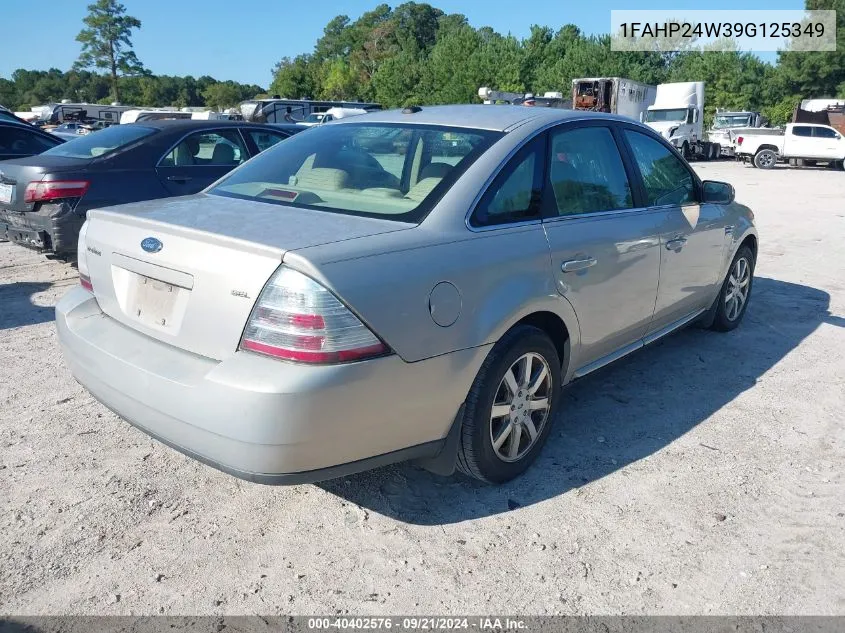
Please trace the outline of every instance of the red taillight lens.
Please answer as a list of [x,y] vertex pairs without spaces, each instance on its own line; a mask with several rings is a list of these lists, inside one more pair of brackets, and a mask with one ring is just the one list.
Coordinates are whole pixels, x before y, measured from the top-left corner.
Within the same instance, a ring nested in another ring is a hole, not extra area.
[[93,293],[93,286],[90,277],[82,273],[79,274],[80,285],[87,290]]
[[738,145],[742,145],[744,139],[742,136],[738,136],[740,137],[737,137],[737,143]]
[[327,364],[361,360],[386,353],[388,348],[344,305],[327,289],[306,275],[282,266],[271,278],[259,296],[243,334],[239,348],[283,359],[306,363]]
[[38,181],[28,183],[25,190],[24,201],[26,203],[44,202],[58,199],[82,197],[86,192],[90,185],[90,181]]

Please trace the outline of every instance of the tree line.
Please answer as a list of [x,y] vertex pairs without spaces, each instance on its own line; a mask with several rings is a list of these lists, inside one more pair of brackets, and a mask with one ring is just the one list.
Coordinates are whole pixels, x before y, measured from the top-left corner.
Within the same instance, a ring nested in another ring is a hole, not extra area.
[[[199,78],[145,74],[138,76],[120,76],[120,103],[151,107],[172,106],[176,107],[195,106],[222,109],[234,106],[263,92],[260,86],[242,84],[232,81],[219,81],[207,75]],[[25,111],[32,106],[69,99],[74,102],[98,103],[107,104],[115,100],[110,75],[83,70],[72,70],[64,72],[54,68],[44,72],[19,69],[12,74],[11,80],[0,78],[0,104],[14,110]]]
[[718,108],[762,110],[776,125],[786,121],[801,98],[845,96],[845,0],[806,0],[806,9],[837,9],[837,52],[779,52],[776,64],[765,63],[753,54],[735,51],[611,52],[609,36],[585,35],[576,25],[568,24],[558,28],[534,25],[526,39],[501,34],[488,27],[474,28],[462,14],[450,14],[425,3],[407,2],[394,8],[383,3],[354,21],[344,14],[329,21],[312,52],[281,60],[276,66],[270,92],[293,98],[307,95],[316,98],[374,101],[391,106],[478,102],[477,89],[482,86],[513,92],[561,91],[568,96],[573,78],[619,76],[650,84],[678,81],[706,81],[706,110],[709,116]]
[[[572,23],[556,28],[534,25],[525,39],[501,34],[489,27],[473,28],[463,14],[449,14],[426,3],[407,2],[394,8],[382,3],[353,21],[344,14],[330,20],[311,52],[281,59],[275,66],[269,93],[291,98],[301,97],[372,101],[391,107],[413,104],[478,103],[477,90],[482,86],[513,92],[558,91],[569,94],[572,78],[620,76],[651,84],[675,81],[706,81],[707,118],[718,108],[761,110],[775,125],[786,122],[800,99],[818,97],[845,97],[845,0],[805,0],[807,9],[837,9],[837,52],[779,52],[776,64],[765,63],[753,54],[734,51],[611,52],[609,36],[586,35]],[[131,48],[131,32],[142,27],[117,0],[96,0],[83,20],[85,27],[77,37],[83,51],[70,72],[15,70],[10,80],[0,78],[0,104],[16,109],[62,100],[106,103],[115,100],[139,106],[203,106],[223,109],[249,98],[267,96],[261,87],[203,77],[156,76],[146,70]]]
[[[15,70],[10,79],[0,78],[0,104],[15,110],[26,110],[33,106],[67,99],[73,102],[81,102],[107,104],[115,101],[140,106],[194,106],[224,109],[233,106],[262,92],[259,86],[242,84],[232,81],[218,81],[209,76],[194,77],[156,76],[146,69],[133,50],[131,39],[132,31],[142,28],[141,20],[126,14],[126,8],[117,0],[98,0],[87,7],[88,13],[83,19],[84,27],[75,38],[81,45],[81,53],[70,71],[66,72],[54,68],[47,71]],[[96,70],[104,70],[106,74],[99,74]]]

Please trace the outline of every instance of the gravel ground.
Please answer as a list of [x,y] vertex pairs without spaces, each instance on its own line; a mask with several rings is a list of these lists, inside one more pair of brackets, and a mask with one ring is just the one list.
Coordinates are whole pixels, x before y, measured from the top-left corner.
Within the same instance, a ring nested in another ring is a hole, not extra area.
[[0,249],[0,614],[293,614],[338,613],[374,614],[511,612],[529,614],[845,614],[845,434],[843,430],[845,364],[845,173],[819,169],[761,171],[727,162],[697,166],[703,177],[730,181],[757,214],[761,247],[752,301],[742,328],[726,336],[690,328],[568,388],[562,420],[533,470],[508,486],[487,487],[459,477],[441,478],[406,464],[317,485],[266,487],[233,479],[154,442],[99,405],[73,380],[58,349],[51,306],[77,280],[73,267],[3,243]]

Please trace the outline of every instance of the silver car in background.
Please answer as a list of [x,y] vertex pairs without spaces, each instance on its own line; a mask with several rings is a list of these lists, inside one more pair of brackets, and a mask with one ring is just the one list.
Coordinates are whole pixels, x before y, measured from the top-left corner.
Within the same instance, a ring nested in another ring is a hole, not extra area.
[[751,210],[735,202],[731,185],[700,180],[676,151],[649,129],[629,119],[593,113],[503,106],[443,106],[374,113],[314,128],[262,153],[198,195],[89,211],[79,242],[80,285],[63,298],[56,309],[59,339],[72,373],[99,400],[138,428],[183,452],[238,477],[264,483],[296,483],[326,479],[405,459],[418,459],[435,473],[459,470],[487,482],[504,482],[523,472],[540,452],[560,411],[561,387],[695,320],[722,332],[738,326],[749,303],[758,240]]

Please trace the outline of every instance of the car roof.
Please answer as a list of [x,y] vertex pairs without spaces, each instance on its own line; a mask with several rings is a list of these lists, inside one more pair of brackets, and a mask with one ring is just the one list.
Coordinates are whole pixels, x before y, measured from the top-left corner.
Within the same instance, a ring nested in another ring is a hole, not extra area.
[[177,119],[161,119],[157,120],[144,120],[133,123],[126,123],[120,125],[134,125],[170,131],[175,130],[183,130],[188,131],[194,128],[199,128],[208,127],[212,128],[231,127],[248,127],[253,126],[270,127],[270,126],[243,121],[219,120]]
[[338,120],[329,125],[345,125],[366,122],[393,123],[405,123],[470,128],[505,132],[527,123],[532,123],[532,127],[540,127],[558,121],[565,121],[571,119],[606,119],[632,121],[628,118],[603,113],[569,110],[556,108],[483,104],[470,105],[424,106],[410,114],[398,109],[372,112],[367,114]]

